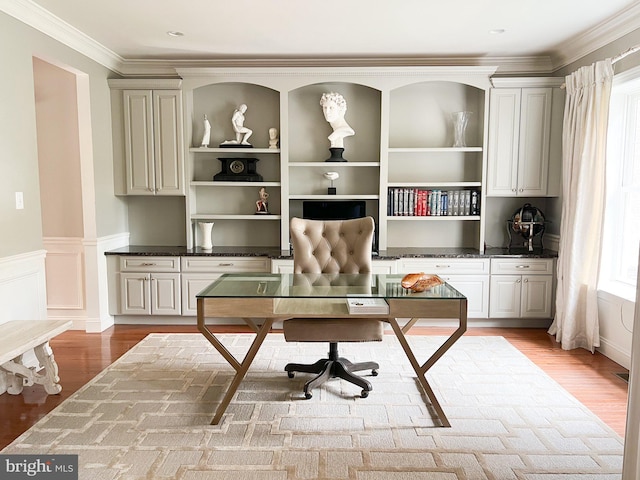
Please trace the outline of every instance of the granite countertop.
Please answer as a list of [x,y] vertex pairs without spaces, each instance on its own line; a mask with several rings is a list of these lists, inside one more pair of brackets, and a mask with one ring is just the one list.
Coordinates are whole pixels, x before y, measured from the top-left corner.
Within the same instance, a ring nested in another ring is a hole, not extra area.
[[[264,256],[274,259],[288,259],[293,258],[292,252],[283,251],[276,247],[215,247],[210,250],[204,250],[198,247],[191,249],[181,246],[154,246],[133,245],[104,252],[108,255],[151,256],[176,256],[249,257]],[[483,258],[502,257],[525,258],[556,258],[558,255],[556,251],[548,250],[528,252],[524,249],[512,250],[505,248],[489,248],[483,253],[471,248],[389,248],[373,256],[374,260],[395,260],[401,258]]]

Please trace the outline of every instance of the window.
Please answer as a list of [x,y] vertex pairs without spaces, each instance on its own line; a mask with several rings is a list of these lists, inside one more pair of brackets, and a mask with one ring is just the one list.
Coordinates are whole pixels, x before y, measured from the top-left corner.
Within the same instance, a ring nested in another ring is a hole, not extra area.
[[634,70],[614,80],[611,99],[607,145],[607,191],[600,282],[600,288],[625,298],[631,301],[635,301],[635,289],[637,280],[640,239],[640,70]]

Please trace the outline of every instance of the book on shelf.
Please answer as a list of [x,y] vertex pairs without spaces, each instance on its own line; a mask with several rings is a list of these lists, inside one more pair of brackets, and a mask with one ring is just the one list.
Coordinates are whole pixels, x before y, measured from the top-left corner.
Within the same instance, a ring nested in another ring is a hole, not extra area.
[[428,189],[404,187],[390,187],[388,191],[388,202],[387,215],[392,216],[480,216],[480,192],[476,190],[450,190]]
[[371,298],[351,297],[346,300],[348,308],[350,314],[389,314],[389,307],[384,298]]

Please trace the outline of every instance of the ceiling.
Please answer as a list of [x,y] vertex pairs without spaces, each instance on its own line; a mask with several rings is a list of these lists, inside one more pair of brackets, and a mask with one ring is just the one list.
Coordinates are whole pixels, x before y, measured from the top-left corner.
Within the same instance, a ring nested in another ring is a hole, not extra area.
[[[637,0],[403,0],[372,2],[368,0],[185,0],[113,0],[101,1],[79,0],[13,0],[36,4],[86,35],[123,61],[152,60],[193,60],[319,58],[422,58],[556,56],[577,37],[588,35],[602,24],[618,22],[633,13],[636,27],[640,27],[640,14]],[[166,34],[170,31],[180,31],[184,36],[173,37]],[[501,35],[489,31],[503,29]]]

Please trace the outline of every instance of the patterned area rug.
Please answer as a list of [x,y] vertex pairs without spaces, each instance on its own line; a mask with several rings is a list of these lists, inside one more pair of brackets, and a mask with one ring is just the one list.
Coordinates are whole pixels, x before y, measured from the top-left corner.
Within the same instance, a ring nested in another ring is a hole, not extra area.
[[[185,480],[290,480],[305,479],[404,480],[523,480],[616,480],[621,478],[623,440],[502,337],[463,337],[426,375],[451,422],[452,428],[435,427],[410,365],[395,337],[389,334],[381,343],[341,344],[341,354],[355,361],[375,359],[381,366],[378,377],[371,377],[373,390],[367,399],[359,398],[360,388],[334,378],[306,400],[301,390],[309,375],[301,374],[290,380],[283,369],[288,361],[310,362],[326,355],[327,345],[286,343],[280,334],[269,335],[219,426],[209,425],[213,412],[234,372],[200,334],[152,334],[13,442],[1,453],[46,454],[79,454],[80,479],[101,480],[174,479]],[[442,343],[443,337],[408,336],[415,352],[424,352],[424,360]],[[240,360],[254,336],[247,334],[221,335],[228,347]]]

